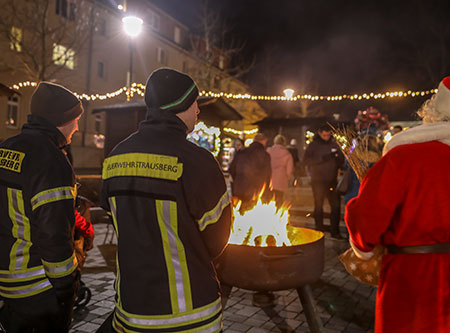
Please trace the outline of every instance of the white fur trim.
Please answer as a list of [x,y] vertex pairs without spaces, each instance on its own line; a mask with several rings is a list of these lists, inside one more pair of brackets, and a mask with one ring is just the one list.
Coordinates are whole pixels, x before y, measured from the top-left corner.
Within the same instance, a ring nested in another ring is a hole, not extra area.
[[350,237],[349,242],[350,244],[352,249],[357,257],[363,260],[368,260],[373,257],[374,253],[373,251],[366,252],[362,251],[356,247]]
[[393,148],[401,145],[419,143],[434,141],[439,141],[447,145],[450,145],[450,122],[436,122],[438,123],[423,124],[419,126],[411,128],[407,130],[401,132],[393,136],[391,140],[386,144],[383,150],[383,155]]
[[[440,113],[450,116],[450,91],[448,87],[446,87],[443,81],[441,81],[438,87],[438,91],[435,98],[434,105],[435,109]],[[448,78],[445,79],[448,80]]]

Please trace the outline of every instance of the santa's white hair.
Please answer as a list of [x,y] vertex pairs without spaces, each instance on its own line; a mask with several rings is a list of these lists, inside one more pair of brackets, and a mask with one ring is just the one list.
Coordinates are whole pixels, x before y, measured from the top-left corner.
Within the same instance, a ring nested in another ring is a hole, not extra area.
[[424,124],[430,123],[441,122],[450,120],[450,116],[442,113],[438,111],[435,107],[435,101],[437,94],[434,94],[430,99],[426,100],[417,112],[417,113],[422,119]]

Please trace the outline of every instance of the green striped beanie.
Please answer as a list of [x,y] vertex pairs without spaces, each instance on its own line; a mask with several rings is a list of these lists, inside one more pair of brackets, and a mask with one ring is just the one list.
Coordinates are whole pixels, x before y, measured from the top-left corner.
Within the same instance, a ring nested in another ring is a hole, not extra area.
[[145,103],[150,109],[154,108],[175,113],[179,113],[187,110],[196,100],[198,96],[198,89],[192,78],[185,74],[169,68],[160,68],[151,73],[146,83],[145,98]]

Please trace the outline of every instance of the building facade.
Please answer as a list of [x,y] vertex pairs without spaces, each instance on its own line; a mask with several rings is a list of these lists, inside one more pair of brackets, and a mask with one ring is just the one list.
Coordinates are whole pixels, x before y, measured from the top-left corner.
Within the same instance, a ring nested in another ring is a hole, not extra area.
[[[144,84],[150,73],[159,67],[169,67],[191,74],[200,85],[200,90],[220,92],[246,93],[249,89],[244,83],[225,74],[226,59],[214,64],[208,64],[198,51],[194,52],[192,45],[193,36],[189,28],[149,2],[131,0],[112,8],[110,0],[37,0],[32,2],[24,0],[10,1],[0,0],[0,5],[5,9],[0,17],[0,83],[13,88],[18,94],[0,96],[0,141],[19,133],[29,114],[29,101],[34,88],[31,83],[47,80],[63,85],[82,96],[85,112],[80,121],[80,131],[74,135],[72,147],[75,169],[100,169],[103,159],[103,148],[105,129],[104,114],[91,114],[94,109],[113,104],[142,99],[138,92],[127,97],[127,88],[130,84],[130,71],[132,82]],[[227,125],[239,130],[254,128],[252,124],[267,115],[255,101],[241,100],[230,100],[230,104],[243,116],[244,120]],[[123,30],[122,18],[128,15],[135,15],[143,20],[142,32],[134,38],[129,37]],[[195,77],[201,74],[203,69],[212,72],[210,83]],[[216,77],[222,78],[219,82],[213,82]],[[23,86],[13,86],[22,82]]]

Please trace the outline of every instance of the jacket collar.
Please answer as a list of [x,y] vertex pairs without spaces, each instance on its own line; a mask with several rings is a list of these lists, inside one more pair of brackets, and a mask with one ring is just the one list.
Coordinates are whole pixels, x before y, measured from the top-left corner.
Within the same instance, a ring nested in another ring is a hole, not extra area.
[[23,126],[21,130],[25,132],[29,131],[38,132],[46,136],[59,148],[63,148],[67,143],[65,136],[52,124],[45,119],[39,116],[33,115],[28,115],[27,122]]
[[184,138],[186,138],[187,127],[182,120],[173,113],[169,111],[165,111],[157,109],[152,108],[148,108],[146,118],[143,122],[141,122],[139,127],[139,131],[144,131],[150,127],[155,128],[162,131],[169,131]]

